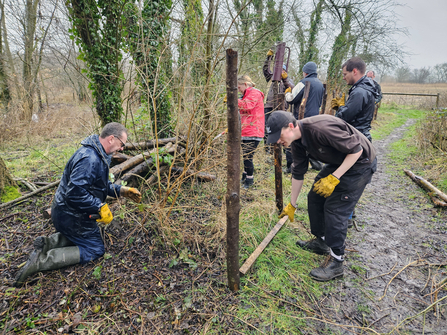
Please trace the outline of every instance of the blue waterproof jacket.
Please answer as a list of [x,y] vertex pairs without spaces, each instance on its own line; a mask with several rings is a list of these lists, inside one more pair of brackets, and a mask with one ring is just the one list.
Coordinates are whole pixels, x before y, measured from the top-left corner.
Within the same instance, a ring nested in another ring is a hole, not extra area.
[[80,248],[81,256],[81,264],[102,256],[104,252],[104,246],[102,242],[96,220],[88,218],[89,214],[98,214],[101,205],[105,203],[107,196],[115,197],[119,196],[121,185],[113,184],[109,181],[109,168],[112,156],[107,155],[97,135],[92,135],[81,141],[82,147],[77,150],[69,160],[64,170],[62,178],[53,200],[51,215],[55,228]]

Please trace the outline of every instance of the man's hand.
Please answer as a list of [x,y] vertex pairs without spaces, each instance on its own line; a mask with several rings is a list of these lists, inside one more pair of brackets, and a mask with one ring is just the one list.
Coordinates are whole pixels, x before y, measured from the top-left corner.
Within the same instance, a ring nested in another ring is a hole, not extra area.
[[279,218],[283,218],[284,216],[288,215],[290,222],[294,222],[294,214],[296,210],[296,206],[295,208],[290,202],[283,210],[279,216]]
[[108,204],[104,204],[100,209],[99,212],[100,218],[95,221],[102,223],[103,223],[106,225],[110,223],[113,219],[113,216],[108,206]]
[[330,196],[333,192],[335,188],[340,182],[340,180],[336,177],[331,174],[330,175],[326,177],[321,179],[314,184],[314,187],[313,191],[318,194],[325,197],[326,198]]
[[285,93],[291,93],[292,91],[292,90],[289,86],[285,91]]
[[141,194],[138,190],[134,188],[130,188],[125,186],[122,186],[120,190],[120,196],[123,196],[128,198],[134,201],[135,202],[140,202],[141,200]]
[[269,57],[274,55],[274,51],[271,49],[269,49],[267,53],[267,57]]
[[281,74],[282,79],[284,80],[288,78],[288,75],[286,71],[284,69]]
[[331,101],[331,108],[335,110],[338,110],[339,107],[345,105],[345,93],[343,93],[342,97],[338,98],[333,98]]

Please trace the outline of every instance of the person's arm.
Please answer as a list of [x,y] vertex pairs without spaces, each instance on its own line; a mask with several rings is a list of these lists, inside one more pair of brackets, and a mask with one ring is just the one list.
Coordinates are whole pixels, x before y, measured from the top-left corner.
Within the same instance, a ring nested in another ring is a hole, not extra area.
[[303,182],[305,180],[300,180],[294,179],[292,176],[292,180],[291,197],[290,202],[296,209],[297,205],[296,202],[302,188]]
[[251,92],[247,92],[249,93],[242,99],[238,99],[238,107],[240,111],[240,113],[244,114],[245,113],[251,113],[251,112],[256,105],[258,105],[260,99],[262,99],[260,95],[257,95],[255,89],[251,89]]
[[291,93],[287,93],[285,94],[285,98],[288,103],[293,104],[300,102],[302,98],[304,93],[304,89],[305,85],[301,82],[299,82],[293,89]]
[[77,161],[72,168],[69,181],[67,187],[66,197],[65,200],[68,205],[82,213],[86,213],[90,214],[97,213],[102,204],[101,199],[94,196],[89,192],[91,186],[97,178],[97,170],[93,167],[97,165],[92,163],[92,162],[87,156]]
[[377,89],[377,91],[379,95],[377,99],[376,100],[376,104],[380,102],[382,100],[383,96],[381,91],[381,87],[380,84],[377,83],[376,87]]
[[346,155],[346,156],[341,165],[332,173],[336,178],[340,179],[357,161],[361,155],[363,151],[363,147],[360,151],[355,153]]
[[269,61],[274,57],[272,56],[267,56],[263,66],[263,72],[266,82],[268,83],[271,79],[273,75],[269,68]]
[[356,89],[351,92],[347,101],[346,100],[346,105],[339,107],[335,115],[336,116],[349,123],[355,119],[357,115],[362,111],[363,105],[363,95],[360,89]]

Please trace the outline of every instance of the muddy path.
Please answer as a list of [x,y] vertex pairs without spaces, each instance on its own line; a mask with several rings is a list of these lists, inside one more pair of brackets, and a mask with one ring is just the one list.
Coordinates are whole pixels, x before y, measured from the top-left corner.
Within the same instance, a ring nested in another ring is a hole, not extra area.
[[441,287],[446,278],[447,250],[447,218],[446,211],[435,209],[426,194],[401,171],[395,171],[392,160],[387,155],[391,143],[400,139],[414,121],[410,119],[402,127],[395,129],[391,135],[381,141],[373,141],[378,153],[379,165],[372,182],[366,189],[356,209],[356,222],[359,229],[351,228],[348,232],[344,279],[339,282],[339,289],[333,290],[320,301],[320,306],[341,324],[351,325],[341,329],[337,327],[337,332],[371,334],[376,332],[382,334],[447,334],[446,320],[447,316],[447,294],[445,284]]

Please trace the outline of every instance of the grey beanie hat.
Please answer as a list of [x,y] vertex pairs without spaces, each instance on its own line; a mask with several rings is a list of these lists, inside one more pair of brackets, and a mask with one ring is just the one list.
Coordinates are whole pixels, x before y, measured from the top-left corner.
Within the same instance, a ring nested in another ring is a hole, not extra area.
[[302,71],[308,74],[317,73],[317,67],[316,63],[312,62],[308,62],[303,66]]

